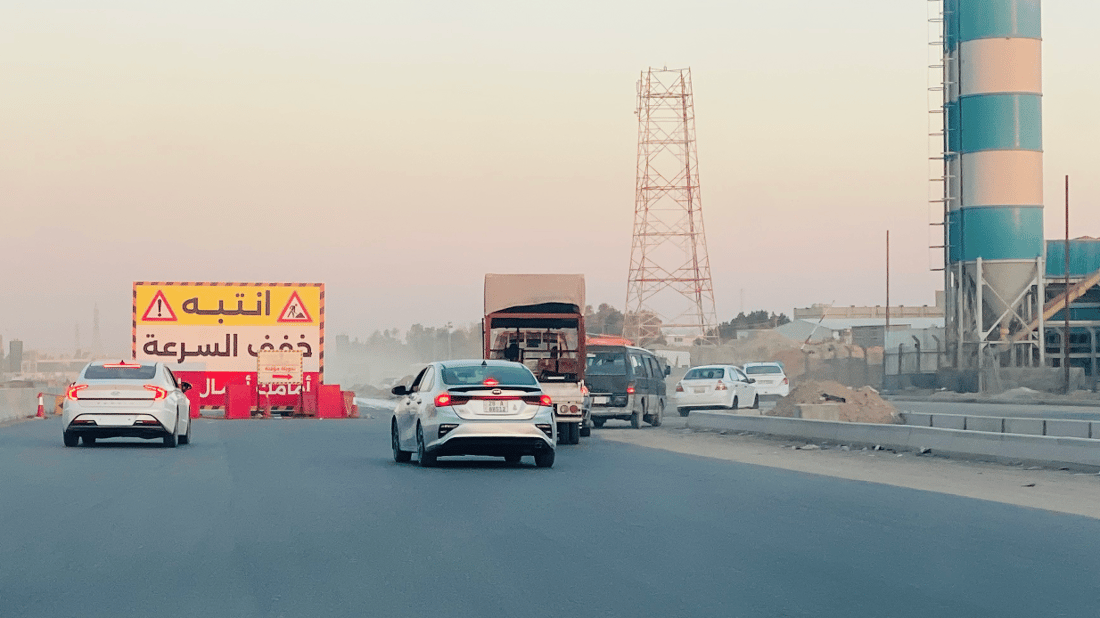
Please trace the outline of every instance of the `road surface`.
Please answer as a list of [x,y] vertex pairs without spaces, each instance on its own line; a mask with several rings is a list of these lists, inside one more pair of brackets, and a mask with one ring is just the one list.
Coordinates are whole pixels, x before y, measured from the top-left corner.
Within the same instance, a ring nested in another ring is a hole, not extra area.
[[1095,616],[1100,602],[1100,520],[910,489],[667,452],[599,438],[599,430],[576,446],[562,446],[554,469],[511,467],[498,460],[459,460],[431,470],[394,463],[389,455],[387,415],[376,413],[372,420],[197,420],[192,445],[170,450],[151,442],[105,441],[95,447],[63,448],[58,418],[0,427],[0,615],[6,617],[255,616],[635,617],[639,616],[972,617]]

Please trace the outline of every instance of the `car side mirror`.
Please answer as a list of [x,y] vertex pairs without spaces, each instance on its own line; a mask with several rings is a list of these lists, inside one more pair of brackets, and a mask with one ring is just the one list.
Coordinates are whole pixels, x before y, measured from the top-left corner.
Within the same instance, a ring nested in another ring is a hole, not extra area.
[[757,381],[753,378],[748,378],[748,383],[751,384],[755,384],[756,382]]
[[396,386],[391,389],[391,393],[396,396],[404,396],[408,394],[408,391],[406,386],[402,384]]
[[191,384],[190,383],[185,381],[181,381],[179,386],[182,392],[186,392],[192,389],[193,388]]

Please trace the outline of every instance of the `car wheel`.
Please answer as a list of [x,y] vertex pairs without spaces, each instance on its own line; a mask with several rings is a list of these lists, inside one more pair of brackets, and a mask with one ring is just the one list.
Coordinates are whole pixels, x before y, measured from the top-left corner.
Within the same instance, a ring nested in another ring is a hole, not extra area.
[[759,409],[760,405],[759,395],[756,395],[753,402],[752,406],[752,409]]
[[193,423],[193,419],[189,419],[187,432],[183,435],[179,437],[179,444],[184,445],[189,445],[191,441],[191,432]]
[[607,420],[603,418],[593,418],[592,423],[595,428],[602,428]]
[[395,462],[400,463],[408,463],[411,459],[411,452],[402,450],[400,447],[399,434],[395,418],[391,423],[391,445]]
[[678,407],[677,410],[680,416],[683,417],[688,417],[690,413],[690,409],[681,407]]
[[417,450],[418,464],[422,467],[430,467],[436,464],[436,456],[427,452],[422,429],[422,427],[418,422],[417,429]]
[[576,445],[580,443],[580,439],[581,423],[569,423],[570,430],[569,428],[570,439],[569,444]]
[[549,468],[553,466],[555,459],[555,449],[546,449],[536,453],[534,457],[535,459],[536,466],[542,468]]
[[84,446],[88,447],[90,446],[94,446],[96,442],[96,437],[86,435],[81,438],[83,442]]
[[178,437],[174,429],[172,433],[164,436],[163,439],[163,443],[164,447],[169,448],[175,448],[179,442]]
[[656,427],[660,427],[662,423],[663,417],[664,402],[659,402],[657,411],[650,415],[650,419],[649,422],[651,426]]
[[63,434],[63,442],[66,447],[77,447],[79,440],[79,436],[74,433],[66,430]]
[[521,460],[522,457],[519,455],[511,454],[504,457],[506,463],[513,465],[518,464]]
[[646,414],[644,408],[645,406],[643,402],[643,409],[634,411],[630,419],[631,425],[633,429],[639,429],[643,423],[643,419]]
[[733,398],[729,409],[736,410],[739,408],[739,403],[736,394]]

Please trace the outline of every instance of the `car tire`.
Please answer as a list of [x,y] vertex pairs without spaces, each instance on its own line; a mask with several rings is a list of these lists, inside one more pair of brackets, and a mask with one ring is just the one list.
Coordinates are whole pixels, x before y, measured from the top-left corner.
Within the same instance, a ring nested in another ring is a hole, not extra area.
[[602,428],[607,420],[603,418],[593,418],[592,423],[595,428]]
[[680,416],[683,417],[688,417],[690,413],[690,409],[681,407],[678,407],[677,410]]
[[193,419],[189,419],[187,432],[183,435],[179,436],[179,444],[184,445],[189,445],[191,442],[191,432],[193,423]]
[[395,418],[391,423],[391,446],[395,462],[400,463],[406,463],[410,461],[412,453],[409,451],[405,451],[400,448],[399,434]]
[[79,442],[79,436],[73,432],[65,431],[63,434],[63,442],[66,447],[76,447]]
[[569,444],[576,445],[580,443],[580,439],[581,423],[569,423]]
[[644,409],[644,402],[642,410],[635,410],[631,416],[630,421],[632,428],[637,429],[641,428],[643,421],[643,419],[646,415]]
[[739,404],[738,397],[735,395],[733,398],[729,409],[734,410],[740,409],[739,408]]
[[179,442],[178,437],[174,428],[172,433],[168,434],[163,437],[163,444],[165,448],[175,448]]
[[507,464],[514,465],[520,463],[522,456],[520,455],[511,454],[504,456],[504,459]]
[[434,466],[437,460],[436,456],[427,452],[423,432],[422,427],[418,422],[417,429],[417,453],[418,463],[420,467],[429,467]]
[[753,409],[758,409],[760,408],[760,404],[759,395],[756,395],[754,399],[753,403],[751,407]]
[[662,423],[663,419],[663,415],[664,403],[660,401],[658,405],[657,411],[650,415],[649,422],[651,426],[656,427],[660,427]]
[[536,466],[542,468],[549,468],[553,466],[555,459],[555,449],[546,449],[538,452],[534,455]]
[[96,441],[96,437],[86,435],[81,438],[85,447],[95,446]]

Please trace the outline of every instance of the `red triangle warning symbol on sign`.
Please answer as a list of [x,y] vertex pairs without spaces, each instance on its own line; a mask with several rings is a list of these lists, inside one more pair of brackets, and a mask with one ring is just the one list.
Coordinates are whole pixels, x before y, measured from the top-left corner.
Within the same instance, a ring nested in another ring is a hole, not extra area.
[[308,311],[298,295],[297,291],[294,291],[278,318],[278,322],[309,323],[313,321]]
[[177,321],[177,317],[164,295],[162,290],[158,290],[152,300],[142,317],[142,321]]

